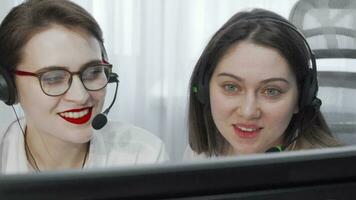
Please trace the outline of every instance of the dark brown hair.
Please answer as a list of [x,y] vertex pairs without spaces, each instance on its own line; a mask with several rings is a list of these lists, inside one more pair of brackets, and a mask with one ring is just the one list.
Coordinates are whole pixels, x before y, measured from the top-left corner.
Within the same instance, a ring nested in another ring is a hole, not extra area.
[[[298,33],[287,26],[284,23],[290,24],[288,21],[278,14],[262,9],[255,9],[249,12],[240,12],[231,17],[213,36],[207,45],[199,59],[194,69],[190,82],[189,108],[188,115],[189,143],[193,151],[198,154],[203,153],[209,156],[224,155],[228,149],[229,144],[219,132],[212,118],[208,88],[205,95],[206,102],[202,102],[197,94],[202,88],[197,87],[203,78],[208,85],[215,69],[220,60],[232,46],[241,41],[249,41],[256,44],[275,49],[286,59],[292,71],[296,77],[299,97],[298,102],[299,108],[299,112],[293,116],[284,134],[284,146],[288,147],[298,132],[297,148],[309,148],[333,146],[339,145],[337,141],[332,137],[329,129],[320,110],[310,106],[305,106],[302,104],[304,91],[305,78],[310,70],[309,62],[310,60],[310,53],[303,39]],[[271,20],[266,20],[262,17],[255,20],[248,20],[257,16],[263,16],[284,22],[282,23],[277,23]]]
[[[21,61],[22,57],[22,49],[35,34],[48,28],[52,25],[55,24],[61,25],[71,29],[79,29],[91,35],[97,39],[101,47],[103,58],[106,57],[105,49],[103,43],[103,38],[101,29],[95,19],[84,9],[76,4],[66,0],[28,0],[12,9],[3,20],[0,26],[0,67],[8,71],[10,71],[16,67]],[[14,82],[14,76],[10,77]]]

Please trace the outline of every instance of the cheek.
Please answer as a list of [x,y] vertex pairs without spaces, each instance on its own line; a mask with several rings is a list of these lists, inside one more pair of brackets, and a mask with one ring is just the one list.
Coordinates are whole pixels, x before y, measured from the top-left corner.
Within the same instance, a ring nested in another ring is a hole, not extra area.
[[294,105],[296,105],[294,101],[285,101],[278,104],[272,105],[269,106],[266,115],[265,123],[270,124],[272,129],[279,129],[275,131],[277,131],[283,133],[289,124],[292,117],[294,113],[296,106]]
[[216,89],[212,88],[214,89],[210,90],[210,103],[212,115],[215,122],[216,124],[218,120],[222,120],[226,121],[226,117],[227,118],[234,112],[235,104],[236,104],[234,99],[230,98],[227,97]]
[[23,105],[39,105],[39,106],[43,104],[45,105],[49,103],[54,98],[46,95],[43,92],[38,81],[26,79],[16,81],[17,88],[18,94],[18,98],[19,102]]
[[91,97],[95,103],[96,108],[97,112],[97,113],[101,112],[101,111],[103,107],[103,105],[105,101],[106,89],[105,89],[98,91],[94,91],[89,93]]
[[19,102],[26,115],[28,119],[40,119],[51,113],[55,108],[59,102],[59,98],[57,97],[51,97],[44,94],[41,89],[39,83],[36,83],[31,80],[26,80],[28,81],[25,85],[25,82],[21,80],[22,81],[17,81],[18,97]]
[[17,78],[15,82],[17,90],[18,98],[19,102],[25,103],[24,102],[32,100],[34,97],[38,97],[41,98],[43,93],[39,84],[38,81],[31,77],[32,78]]

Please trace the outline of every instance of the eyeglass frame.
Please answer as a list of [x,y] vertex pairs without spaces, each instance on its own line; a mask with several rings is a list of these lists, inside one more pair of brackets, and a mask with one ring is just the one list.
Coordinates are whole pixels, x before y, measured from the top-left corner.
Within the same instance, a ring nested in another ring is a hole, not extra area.
[[[35,72],[31,72],[19,70],[12,70],[12,71],[15,75],[22,76],[30,76],[37,77],[38,80],[40,85],[41,89],[45,95],[53,97],[56,97],[64,95],[70,88],[72,84],[73,78],[74,75],[78,75],[80,80],[84,87],[87,91],[98,91],[106,87],[108,83],[113,82],[115,82],[115,80],[111,80],[117,78],[117,74],[112,72],[112,69],[113,65],[103,60],[102,62],[93,64],[92,62],[89,63],[84,65],[79,71],[73,72],[69,71],[68,69],[64,67],[52,66],[41,69]],[[55,70],[63,70],[67,72],[71,75],[69,81],[69,85],[67,89],[62,93],[57,95],[51,95],[46,93],[43,88],[41,80],[42,75],[48,72]],[[109,73],[107,79],[107,83],[102,87],[98,89],[92,90],[87,88],[82,79],[82,74],[87,68],[97,66],[99,65],[104,66],[109,68]]]

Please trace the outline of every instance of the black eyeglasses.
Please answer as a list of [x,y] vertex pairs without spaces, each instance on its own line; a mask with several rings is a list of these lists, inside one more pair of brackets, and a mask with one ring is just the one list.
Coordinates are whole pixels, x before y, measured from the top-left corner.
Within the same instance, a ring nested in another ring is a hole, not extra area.
[[78,75],[86,90],[91,91],[97,91],[105,88],[109,81],[112,73],[112,65],[105,63],[99,63],[87,67],[77,72],[72,72],[62,67],[52,67],[35,73],[17,70],[13,70],[15,74],[21,76],[32,76],[37,77],[40,83],[42,91],[49,96],[59,96],[64,94],[68,91],[71,86],[73,77],[74,75]]

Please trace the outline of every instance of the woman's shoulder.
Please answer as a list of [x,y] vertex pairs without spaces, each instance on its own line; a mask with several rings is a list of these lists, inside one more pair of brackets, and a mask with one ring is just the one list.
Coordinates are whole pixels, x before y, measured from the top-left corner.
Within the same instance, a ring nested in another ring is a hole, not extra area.
[[210,157],[204,153],[201,153],[199,154],[192,150],[192,148],[188,145],[185,150],[184,153],[183,157],[183,161],[187,161],[204,160],[209,160],[217,158],[216,156],[210,156]]
[[166,152],[164,144],[160,138],[152,133],[142,128],[124,122],[118,121],[109,121],[107,125],[101,130],[96,132],[96,137],[100,137],[107,151],[113,154],[128,155],[125,157],[137,157],[137,162],[160,162],[168,160],[168,156]]
[[23,127],[25,123],[25,121],[24,119],[20,119],[20,121],[18,121],[16,120],[9,123],[0,124],[0,139],[1,141],[8,140],[14,137],[19,134],[9,134],[13,132],[20,133],[21,133],[21,128],[19,127],[21,123],[22,128]]
[[0,141],[1,141],[3,137],[4,137],[6,132],[7,132],[7,128],[8,128],[6,124],[0,124]]
[[155,145],[160,144],[162,143],[161,139],[154,134],[144,129],[125,122],[117,121],[109,121],[107,125],[100,132],[103,136],[106,141],[111,142],[118,142],[122,143],[126,142],[135,143],[142,143]]
[[315,149],[333,147],[339,147],[344,145],[335,137],[321,130],[317,130],[317,132],[315,132],[312,134],[308,135],[304,135],[297,140],[298,141],[295,149]]
[[16,120],[7,124],[3,127],[1,127],[0,138],[1,142],[0,143],[0,150],[1,162],[0,171],[3,173],[12,173],[27,172],[28,168],[27,167],[27,162],[24,151],[23,133],[20,126],[24,126],[26,120],[22,119],[18,121]]

